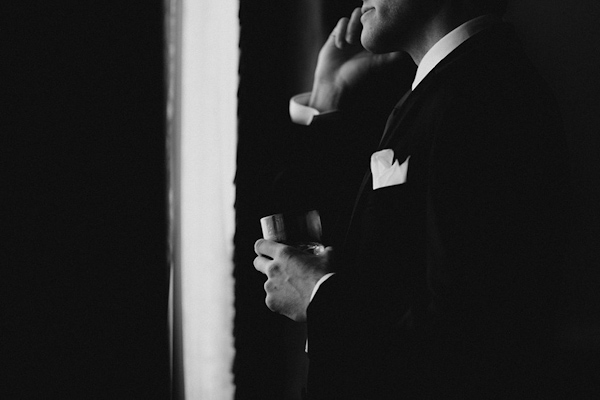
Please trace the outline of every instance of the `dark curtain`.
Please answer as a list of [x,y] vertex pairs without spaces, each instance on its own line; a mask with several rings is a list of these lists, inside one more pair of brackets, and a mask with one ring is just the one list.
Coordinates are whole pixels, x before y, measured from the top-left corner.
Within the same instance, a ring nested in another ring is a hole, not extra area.
[[0,381],[0,398],[9,399],[169,399],[170,385],[167,308],[168,296],[167,206],[163,10],[163,0],[94,2],[65,0],[61,1],[8,2],[1,6],[1,60],[0,163],[2,172],[1,217],[2,308],[1,329],[2,377]]

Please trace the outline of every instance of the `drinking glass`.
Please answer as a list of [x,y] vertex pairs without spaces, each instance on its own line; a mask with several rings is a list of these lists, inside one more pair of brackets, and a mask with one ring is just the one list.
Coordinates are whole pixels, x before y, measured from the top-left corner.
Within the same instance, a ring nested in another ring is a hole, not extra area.
[[316,210],[309,211],[280,213],[267,216],[260,219],[261,226],[264,240],[266,239],[293,246],[302,250],[318,254],[324,250],[323,244],[321,244],[322,236],[322,229],[320,215]]

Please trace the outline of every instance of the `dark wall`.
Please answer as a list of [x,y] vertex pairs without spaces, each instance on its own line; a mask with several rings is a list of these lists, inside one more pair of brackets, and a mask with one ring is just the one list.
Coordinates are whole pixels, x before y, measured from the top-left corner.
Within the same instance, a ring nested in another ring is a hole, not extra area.
[[576,2],[529,0],[513,1],[509,18],[515,24],[531,57],[554,90],[561,109],[567,135],[572,162],[574,192],[572,210],[564,210],[571,215],[572,227],[567,280],[563,297],[563,310],[560,327],[557,333],[558,345],[562,350],[563,358],[558,364],[566,378],[567,386],[578,399],[600,394],[600,156],[600,54],[596,49],[600,39],[600,4],[592,0],[581,0]]
[[166,192],[165,101],[163,55],[163,1],[155,0],[130,2],[114,1],[93,2],[64,0],[57,2],[22,2],[3,7],[0,132],[2,139],[0,163],[3,172],[1,224],[4,234],[1,259],[5,300],[2,317],[3,361],[11,372],[0,380],[1,398],[164,399],[169,395],[167,308],[168,288]]

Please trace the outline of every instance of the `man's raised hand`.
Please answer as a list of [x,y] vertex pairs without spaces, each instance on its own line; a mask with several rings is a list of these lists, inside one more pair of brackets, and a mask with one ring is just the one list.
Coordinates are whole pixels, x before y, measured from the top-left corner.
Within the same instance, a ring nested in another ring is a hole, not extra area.
[[362,25],[360,21],[361,9],[357,7],[349,18],[341,18],[320,51],[314,77],[313,88],[309,104],[312,107],[322,112],[336,110],[345,101],[345,97],[353,95],[353,89],[364,79],[371,74],[400,60],[405,54],[400,52],[381,54],[373,54],[362,47],[360,40]]

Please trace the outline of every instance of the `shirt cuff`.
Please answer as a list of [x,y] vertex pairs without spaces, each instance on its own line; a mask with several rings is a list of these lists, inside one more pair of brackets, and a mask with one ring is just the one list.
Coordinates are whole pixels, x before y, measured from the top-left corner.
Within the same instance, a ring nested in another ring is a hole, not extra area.
[[322,283],[324,282],[331,277],[335,273],[329,273],[320,278],[320,280],[318,281],[313,289],[309,302],[311,302],[318,290]]
[[331,114],[335,114],[338,110],[334,110],[323,112],[321,112],[314,108],[307,106],[310,100],[311,92],[304,93],[291,97],[289,105],[289,111],[292,122],[301,125],[307,126],[311,124],[316,116],[325,116]]

